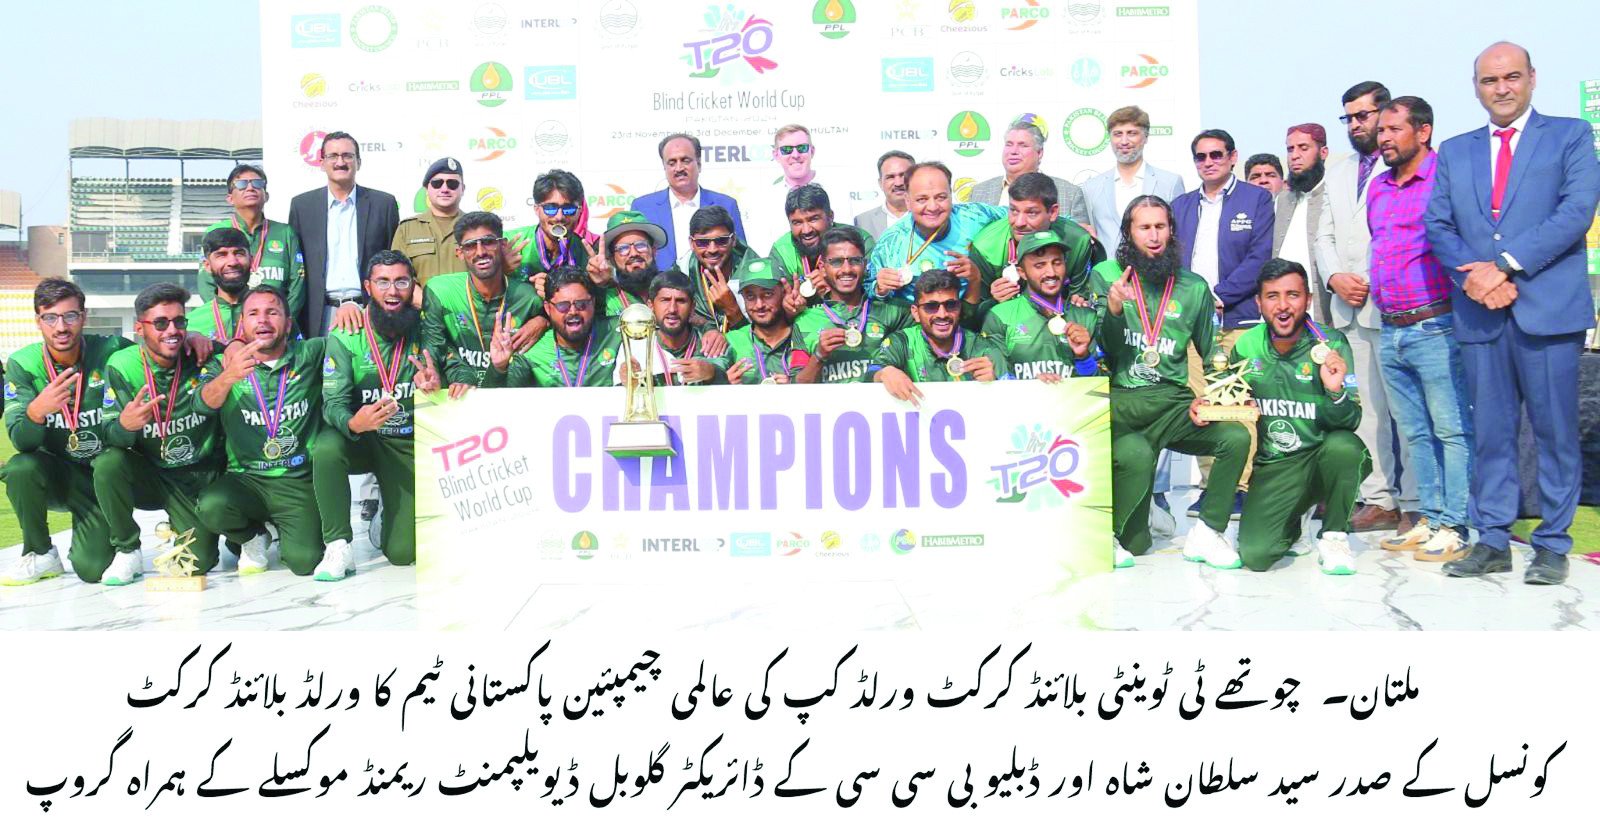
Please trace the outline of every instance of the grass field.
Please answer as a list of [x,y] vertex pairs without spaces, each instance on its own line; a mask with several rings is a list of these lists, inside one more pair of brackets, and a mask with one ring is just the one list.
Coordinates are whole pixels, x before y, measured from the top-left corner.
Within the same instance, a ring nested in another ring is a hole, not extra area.
[[[20,543],[22,539],[20,525],[7,497],[0,493],[0,548],[6,548]],[[55,532],[67,529],[70,525],[69,515],[62,513],[50,513],[49,520],[51,531]],[[8,460],[16,452],[7,436],[0,433],[0,465]]]

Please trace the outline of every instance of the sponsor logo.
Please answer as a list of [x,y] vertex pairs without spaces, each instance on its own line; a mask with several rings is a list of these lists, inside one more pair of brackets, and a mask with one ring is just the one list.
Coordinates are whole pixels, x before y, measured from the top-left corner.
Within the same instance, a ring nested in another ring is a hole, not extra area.
[[315,167],[321,167],[321,143],[327,132],[318,130],[314,130],[303,136],[300,142],[299,148],[302,159],[306,164]]
[[508,24],[508,16],[504,7],[497,3],[485,3],[480,5],[475,9],[472,19],[473,28],[479,35],[494,36],[503,34]]
[[323,96],[326,90],[326,82],[324,76],[318,73],[307,73],[300,78],[300,85],[302,92],[307,99],[314,99]]
[[1172,136],[1174,132],[1173,127],[1169,125],[1152,125],[1149,132],[1150,136]]
[[340,24],[340,16],[336,14],[309,14],[305,15],[294,15],[291,19],[291,48],[337,48],[341,45]]
[[492,127],[487,127],[487,135],[470,138],[467,143],[467,150],[487,152],[483,155],[473,158],[477,161],[482,162],[491,161],[500,157],[510,150],[515,150],[518,146],[517,138],[508,136],[503,130]]
[[594,557],[600,546],[598,538],[591,531],[580,531],[571,539],[571,550],[576,557],[582,560],[588,560]]
[[368,52],[381,52],[393,44],[399,33],[398,23],[392,12],[386,6],[370,5],[359,9],[352,15],[348,31],[351,41],[359,48]]
[[1026,500],[1033,490],[1050,483],[1062,497],[1068,498],[1086,489],[1075,477],[1083,463],[1082,448],[1075,440],[1058,435],[1037,424],[1030,428],[1020,425],[1013,430],[1010,449],[1006,451],[1004,461],[990,467],[998,493],[997,503],[1018,503]]
[[1097,2],[1068,2],[1067,7],[1067,14],[1072,21],[1079,23],[1089,23],[1096,22],[1102,19],[1103,11],[1102,3]]
[[907,57],[905,58],[882,58],[882,91],[887,92],[930,92],[934,91],[933,68],[933,60],[929,57]]
[[601,6],[597,18],[597,22],[602,32],[610,37],[622,37],[632,34],[637,26],[639,17],[639,11],[630,0],[610,0]]
[[524,30],[531,29],[561,28],[564,24],[560,18],[524,18],[519,21],[519,27]]
[[951,142],[957,154],[963,157],[974,157],[980,155],[991,136],[990,126],[985,118],[976,111],[967,110],[956,113],[950,121],[946,130],[947,137]]
[[859,548],[862,553],[874,553],[879,552],[882,548],[882,537],[875,533],[869,533],[862,536],[859,544]]
[[856,11],[853,3],[848,0],[818,0],[813,9],[812,20],[823,37],[836,40],[848,35],[850,25],[856,22]]
[[975,0],[949,0],[948,11],[950,18],[957,23],[964,23],[969,22],[975,17]]
[[730,554],[737,557],[769,556],[772,552],[772,538],[770,533],[732,533],[730,540]]
[[693,78],[706,79],[717,76],[724,66],[743,60],[755,73],[760,74],[777,67],[777,63],[761,55],[770,50],[775,38],[773,23],[752,14],[747,15],[730,4],[724,8],[712,5],[703,17],[707,25],[701,30],[708,38],[681,44],[689,52],[682,57],[692,69],[689,76]]
[[1115,17],[1170,17],[1170,8],[1166,6],[1117,6]]
[[1159,79],[1168,75],[1168,67],[1164,65],[1154,56],[1147,54],[1139,54],[1137,61],[1123,65],[1120,69],[1120,75],[1125,88],[1143,88],[1151,86]]
[[450,39],[445,35],[451,21],[444,12],[436,10],[425,11],[420,17],[421,33],[413,43],[413,47],[419,50],[443,50],[450,48]]
[[362,79],[350,82],[346,85],[347,91],[356,96],[368,96],[395,92],[397,88],[392,84],[388,84]]
[[1105,115],[1097,109],[1084,107],[1077,109],[1068,115],[1062,127],[1063,138],[1071,150],[1082,156],[1092,156],[1106,149],[1110,141]]
[[1000,10],[1002,20],[1014,24],[1009,26],[1008,30],[1025,30],[1035,25],[1040,21],[1049,17],[1050,9],[1040,6],[1040,0],[1024,0],[1028,5],[1022,6],[1005,7]]
[[6,382],[4,390],[4,396],[8,401],[17,399],[18,394],[15,385],[10,382]]
[[916,545],[916,535],[908,529],[900,529],[893,533],[888,540],[891,550],[896,554],[906,554],[912,551]]
[[576,98],[576,65],[561,65],[559,66],[529,66],[524,68],[525,84],[525,100],[570,100]]
[[1048,66],[1040,66],[1028,64],[1013,63],[1002,67],[997,72],[1000,77],[1010,79],[1050,79],[1055,77],[1056,73],[1055,68]]
[[979,55],[971,51],[964,51],[955,55],[950,62],[948,72],[952,80],[959,85],[969,86],[981,81],[985,75],[985,64]]
[[1303,382],[1310,382],[1313,378],[1313,367],[1312,362],[1301,362],[1298,371],[1295,375],[1295,378]]
[[534,132],[534,141],[539,150],[549,153],[560,151],[568,145],[569,139],[569,134],[563,123],[553,120],[547,120],[538,124]]
[[791,532],[779,535],[774,546],[775,553],[782,557],[791,557],[809,551],[812,546],[811,540],[797,532]]
[[703,144],[701,148],[701,162],[706,163],[721,163],[752,162],[749,146],[739,145],[715,145]]
[[433,81],[409,81],[405,83],[405,92],[423,92],[458,91],[460,84],[458,80],[435,80]]
[[608,182],[605,186],[611,193],[592,193],[587,195],[587,200],[591,213],[591,219],[604,220],[630,207],[634,199],[622,187]]
[[985,545],[985,537],[979,533],[971,535],[931,535],[922,537],[920,544],[922,548],[943,547],[976,547]]
[[1088,88],[1098,84],[1101,78],[1101,68],[1098,62],[1092,58],[1084,57],[1074,61],[1071,67],[1071,77],[1073,82],[1080,87]]
[[[973,177],[961,177],[955,179],[952,184],[952,191],[957,201],[964,202],[970,201],[971,193],[976,181]],[[886,338],[884,344],[889,344]]]
[[485,62],[477,67],[470,76],[469,87],[479,104],[488,107],[496,107],[505,103],[514,84],[511,73],[505,65],[495,62]]
[[560,539],[550,535],[545,535],[540,539],[536,548],[538,556],[542,559],[558,559],[562,557],[564,551]]
[[477,190],[475,199],[481,209],[492,212],[497,212],[504,206],[504,198],[502,192],[496,187],[484,187]]
[[641,543],[641,552],[700,552],[701,548],[698,539],[692,538],[671,537],[669,538],[642,538]]

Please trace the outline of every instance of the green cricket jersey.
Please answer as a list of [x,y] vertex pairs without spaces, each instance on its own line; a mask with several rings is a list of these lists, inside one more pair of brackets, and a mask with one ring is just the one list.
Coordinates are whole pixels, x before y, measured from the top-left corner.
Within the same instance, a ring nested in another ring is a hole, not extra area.
[[[220,408],[208,408],[202,400],[197,403],[202,412],[218,416],[225,439],[229,472],[271,477],[309,477],[311,473],[309,459],[312,440],[320,428],[326,336],[302,340],[289,339],[284,355],[273,362],[256,365],[255,376],[261,391],[259,396],[248,377],[232,385]],[[281,380],[283,384],[282,412],[276,438],[282,452],[266,453],[268,435],[265,413],[276,415]],[[217,354],[205,367],[210,379],[221,373],[223,356]]]
[[[210,376],[186,350],[173,368],[163,368],[137,344],[114,352],[107,362],[108,389],[105,427],[107,440],[111,445],[131,449],[145,456],[151,463],[164,468],[201,467],[219,469],[222,456],[221,430],[216,417],[204,407],[199,393]],[[147,384],[146,366],[154,386],[153,394],[163,399],[155,408],[156,416],[139,431],[128,431],[120,424],[119,415]]]
[[805,331],[797,325],[792,325],[789,334],[779,345],[769,348],[755,336],[753,324],[748,324],[728,333],[729,353],[734,361],[744,360],[750,367],[743,375],[739,384],[760,384],[764,378],[785,375],[793,382],[815,353],[815,336]]
[[[768,259],[773,265],[775,274],[780,278],[796,281],[807,273],[808,269],[814,269],[813,260],[803,259],[792,233],[786,233],[775,241],[768,255]],[[875,244],[875,239],[869,234],[861,232],[866,245],[863,256],[869,259]]]
[[[1004,348],[1014,379],[1034,379],[1046,371],[1065,377],[1076,376],[1075,367],[1078,362],[1065,335],[1057,336],[1048,329],[1048,324],[1055,311],[1042,309],[1032,301],[1025,292],[1016,297],[995,305],[984,320],[983,333],[1000,344]],[[1093,358],[1095,336],[1101,323],[1098,312],[1092,308],[1076,306],[1066,300],[1064,316],[1068,322],[1084,326],[1091,333],[1091,347],[1086,360]]]
[[[698,323],[708,323],[712,326],[720,328],[723,317],[714,307],[709,297],[709,290],[700,270],[699,258],[690,252],[672,268],[686,275],[694,285],[693,302],[693,316]],[[746,258],[755,254],[753,250],[736,238],[730,250],[729,272],[737,271]],[[730,283],[730,288],[737,292],[734,283]]]
[[[1154,367],[1144,364],[1140,357],[1147,344],[1138,304],[1132,300],[1125,302],[1121,316],[1105,312],[1100,340],[1114,388],[1135,388],[1164,382],[1183,387],[1188,385],[1188,349],[1191,341],[1204,363],[1210,358],[1215,338],[1215,297],[1203,278],[1187,270],[1179,270],[1158,338],[1159,361]],[[1141,278],[1147,309],[1153,321],[1161,303],[1164,288]],[[1123,273],[1114,260],[1108,260],[1095,267],[1097,280],[1115,282]]]
[[[903,329],[915,326],[910,310],[903,303],[867,298],[860,307],[852,307],[840,302],[828,301],[805,310],[795,320],[796,327],[810,338],[815,338],[819,331],[835,327],[853,327],[862,332],[863,340],[856,347],[840,346],[825,360],[819,382],[826,383],[860,382],[866,374],[875,354],[887,337]],[[863,329],[863,311],[866,325]]]
[[[980,305],[980,316],[995,304],[988,295],[993,282],[1001,277],[1007,265],[1017,264],[1015,253],[1017,244],[1007,218],[993,221],[978,232],[970,244],[968,255],[982,276],[982,291],[984,298]],[[1105,260],[1105,250],[1090,234],[1068,218],[1061,217],[1044,229],[1056,232],[1069,246],[1064,259],[1069,284],[1076,284],[1078,295],[1086,295],[1092,267]]]
[[421,344],[431,354],[445,386],[455,383],[482,386],[490,364],[488,349],[497,311],[505,310],[507,324],[514,332],[542,311],[543,301],[524,277],[511,276],[506,279],[506,290],[498,297],[484,301],[470,282],[471,273],[450,273],[433,277],[424,287]]
[[1260,411],[1257,423],[1258,441],[1256,462],[1265,463],[1320,446],[1328,433],[1337,430],[1355,431],[1359,425],[1362,413],[1352,355],[1345,335],[1336,328],[1317,326],[1326,334],[1328,346],[1345,361],[1348,367],[1341,392],[1331,395],[1322,384],[1319,365],[1312,360],[1312,350],[1317,341],[1307,328],[1289,351],[1281,355],[1272,344],[1268,324],[1262,323],[1249,328],[1238,339],[1231,353],[1231,364],[1247,359],[1251,364],[1242,372]]
[[[348,422],[361,407],[379,401],[384,391],[378,363],[374,359],[366,328],[354,333],[334,329],[329,332],[325,361],[322,366],[322,414],[324,422],[353,440],[358,437],[348,429]],[[398,370],[395,375],[394,396],[400,409],[386,420],[383,426],[374,432],[388,438],[410,438],[414,430],[414,383],[415,367],[410,360],[410,356],[421,357],[420,325],[402,339],[396,340],[374,333],[383,368],[387,370],[398,356]],[[396,353],[397,340],[401,352]]]
[[626,292],[614,283],[603,289],[603,296],[600,307],[600,316],[607,317],[620,317],[622,310],[632,304],[639,303],[649,306],[647,300]]
[[[714,374],[708,384],[728,384],[727,371],[734,359],[731,346],[720,355],[710,356],[702,353],[702,340],[708,328],[690,326],[687,342],[679,348],[674,349],[666,345],[662,336],[658,332],[654,347],[658,351],[656,356],[661,357],[660,350],[665,352],[667,362],[686,359],[697,359],[709,362],[713,366]],[[665,374],[654,374],[653,379],[657,385],[665,384]],[[674,376],[673,384],[681,384]]]
[[569,234],[553,253],[543,245],[543,238],[539,233],[539,226],[535,224],[506,231],[506,240],[514,246],[517,242],[526,239],[528,243],[522,252],[520,269],[513,274],[525,280],[538,273],[549,273],[554,267],[564,264],[572,264],[581,270],[586,268],[589,257],[588,251],[580,237],[576,233]]
[[[298,237],[291,227],[285,223],[265,220],[265,247],[261,249],[262,231],[251,232],[245,229],[234,215],[211,225],[206,231],[232,227],[244,232],[248,241],[248,251],[252,260],[259,258],[259,263],[253,267],[249,281],[251,288],[261,284],[271,285],[286,295],[291,320],[300,314],[306,300],[306,290],[304,258]],[[203,298],[212,298],[216,290],[214,280],[202,261],[198,277],[198,294]]]
[[597,316],[588,341],[583,348],[572,350],[557,343],[558,332],[553,328],[528,350],[512,356],[506,374],[500,374],[492,368],[488,369],[485,386],[492,387],[607,387],[616,385],[615,371],[622,338],[614,320]]
[[[188,330],[219,341],[225,342],[232,339],[236,334],[242,310],[242,303],[229,303],[213,297],[200,306],[190,309],[186,314]],[[221,319],[221,328],[217,325]]]
[[[14,353],[5,365],[5,425],[14,446],[20,453],[40,449],[85,466],[106,447],[103,426],[114,398],[107,395],[107,361],[114,352],[132,344],[126,337],[83,334],[81,338],[81,355],[75,366],[82,375],[80,399],[70,398],[62,410],[47,416],[43,424],[35,424],[27,415],[27,407],[50,382],[44,359],[46,353],[42,342],[29,345]],[[75,406],[76,412],[77,448],[68,449],[68,440],[72,433],[66,417]],[[58,366],[57,373],[67,368]]]
[[[883,367],[894,367],[904,372],[915,382],[936,382],[971,381],[970,377],[963,375],[952,377],[946,368],[946,359],[938,357],[931,347],[920,325],[913,325],[887,337],[878,348],[863,380],[870,381]],[[992,361],[997,380],[1010,378],[1010,367],[1003,350],[995,340],[981,333],[958,330],[961,341],[959,355],[964,359],[986,357]]]

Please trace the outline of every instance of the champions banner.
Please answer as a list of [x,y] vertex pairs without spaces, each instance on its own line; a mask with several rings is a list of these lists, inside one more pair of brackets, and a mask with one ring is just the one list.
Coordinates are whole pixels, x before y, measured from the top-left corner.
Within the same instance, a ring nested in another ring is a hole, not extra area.
[[418,406],[416,447],[419,597],[427,603],[424,628],[544,629],[567,623],[576,612],[604,622],[611,608],[638,613],[637,601],[669,589],[677,610],[663,613],[656,627],[677,628],[745,613],[755,622],[775,612],[806,612],[859,629],[913,620],[921,626],[1081,625],[1070,589],[1074,582],[1111,569],[1109,402],[1104,378],[1076,378],[1053,386],[1033,381],[924,385],[920,408],[895,400],[879,385],[706,386],[657,389],[661,417],[672,429],[676,457],[618,459],[605,453],[606,430],[623,408],[623,388],[479,390],[460,401]]
[[551,167],[574,171],[585,184],[593,230],[637,196],[665,187],[656,143],[667,134],[686,130],[702,139],[702,185],[738,198],[755,248],[764,252],[783,224],[778,170],[770,155],[775,129],[792,121],[809,127],[817,153],[813,164],[841,222],[880,203],[875,160],[891,147],[951,165],[959,199],[977,182],[999,175],[1006,127],[1023,113],[1036,114],[1047,138],[1042,171],[1077,182],[1114,165],[1104,118],[1119,106],[1137,104],[1151,114],[1153,128],[1145,154],[1158,166],[1189,177],[1188,139],[1200,129],[1196,3],[1093,0],[502,0],[483,2],[277,0],[261,4],[265,161],[276,191],[270,215],[282,219],[292,193],[325,184],[317,154],[323,133],[343,129],[362,145],[361,183],[396,194],[404,217],[423,208],[421,175],[433,160],[450,155],[465,163],[465,209],[495,210],[512,226],[532,221],[532,180]]

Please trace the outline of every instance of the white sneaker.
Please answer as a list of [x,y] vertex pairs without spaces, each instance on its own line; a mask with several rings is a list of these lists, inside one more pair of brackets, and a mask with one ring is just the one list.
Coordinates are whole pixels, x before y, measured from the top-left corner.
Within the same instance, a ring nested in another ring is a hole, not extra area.
[[348,541],[340,539],[327,544],[323,558],[314,571],[313,578],[318,581],[341,581],[355,572],[353,549]]
[[1427,542],[1421,544],[1413,554],[1415,561],[1440,563],[1452,561],[1465,556],[1470,549],[1470,545],[1464,542],[1460,534],[1455,528],[1444,526],[1435,530]]
[[1315,506],[1302,515],[1300,526],[1300,539],[1291,545],[1288,551],[1288,555],[1297,557],[1310,554],[1318,548],[1318,540],[1314,534],[1316,530],[1315,521]]
[[242,576],[257,574],[264,572],[269,568],[269,563],[267,551],[269,542],[269,534],[263,533],[258,535],[241,545],[241,550],[238,560],[238,574]]
[[1317,541],[1318,562],[1322,572],[1329,575],[1352,575],[1356,573],[1354,556],[1351,551],[1348,534],[1340,532],[1326,532]]
[[1149,528],[1154,539],[1171,539],[1176,534],[1177,522],[1171,512],[1162,508],[1152,502],[1150,506],[1149,519]]
[[[1242,568],[1242,562],[1236,548],[1227,540],[1226,536],[1213,530],[1202,522],[1198,522],[1191,529],[1187,537],[1184,552],[1186,559],[1205,563],[1215,569],[1224,570]],[[1190,558],[1191,553],[1198,557]]]
[[1413,551],[1419,549],[1431,539],[1436,531],[1425,516],[1421,516],[1413,527],[1403,533],[1398,533],[1382,540],[1380,546],[1387,551]]
[[102,583],[108,586],[117,586],[128,585],[135,579],[143,575],[143,556],[140,550],[136,549],[128,552],[117,552],[112,562],[101,578]]
[[1125,549],[1116,538],[1113,538],[1114,552],[1114,569],[1132,568],[1135,564],[1134,555]]
[[0,575],[0,585],[9,586],[20,586],[62,575],[63,567],[56,549],[52,546],[48,552],[42,554],[30,553],[23,553],[16,563],[4,575]]

